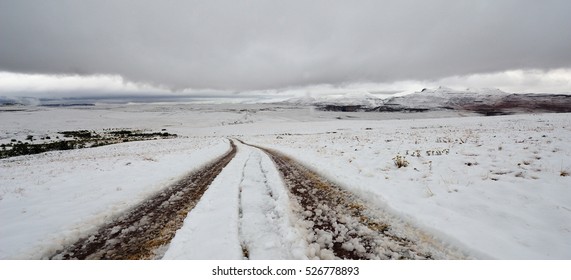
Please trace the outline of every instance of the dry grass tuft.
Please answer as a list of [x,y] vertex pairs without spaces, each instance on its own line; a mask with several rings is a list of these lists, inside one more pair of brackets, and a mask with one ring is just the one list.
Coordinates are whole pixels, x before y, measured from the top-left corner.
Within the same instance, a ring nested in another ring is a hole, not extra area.
[[406,167],[410,164],[409,163],[404,156],[398,155],[397,156],[393,158],[393,160],[395,164],[398,168],[405,167]]

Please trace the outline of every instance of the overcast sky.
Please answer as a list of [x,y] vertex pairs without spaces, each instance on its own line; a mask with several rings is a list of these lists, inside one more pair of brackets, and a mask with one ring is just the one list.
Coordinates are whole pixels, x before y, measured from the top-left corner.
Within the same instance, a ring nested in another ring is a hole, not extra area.
[[[141,0],[58,0],[52,1],[0,0],[0,73],[0,88],[17,83],[14,73],[39,74],[56,80],[64,75],[76,77],[106,77],[100,84],[117,83],[117,79],[166,89],[179,90],[188,88],[239,91],[301,87],[319,84],[342,85],[363,83],[367,84],[398,85],[409,80],[408,86],[419,81],[431,84],[439,82],[474,83],[474,77],[486,80],[485,87],[505,83],[509,73],[520,73],[520,77],[511,83],[541,88],[541,80],[559,80],[557,91],[571,84],[571,1],[495,0],[459,1],[370,1],[298,0],[280,1],[258,0],[159,1]],[[555,78],[542,76],[557,73]]]

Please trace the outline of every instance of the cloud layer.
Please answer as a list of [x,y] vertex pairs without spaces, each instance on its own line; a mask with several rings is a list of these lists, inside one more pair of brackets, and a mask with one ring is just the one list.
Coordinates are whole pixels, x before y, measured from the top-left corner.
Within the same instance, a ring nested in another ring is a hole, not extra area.
[[117,96],[162,96],[199,98],[207,100],[214,98],[219,101],[222,97],[225,100],[235,99],[263,101],[278,101],[293,97],[312,96],[365,92],[377,94],[381,97],[397,93],[403,94],[417,92],[425,88],[435,88],[441,86],[462,90],[469,88],[498,88],[506,92],[517,93],[571,93],[571,68],[564,68],[547,71],[536,70],[514,70],[494,73],[453,76],[435,80],[409,80],[381,83],[361,83],[319,84],[307,86],[293,86],[285,88],[247,91],[240,92],[225,90],[199,89],[187,89],[175,91],[142,83],[136,83],[128,81],[117,75],[66,75],[25,74],[5,72],[0,72],[0,97],[70,98],[77,97],[102,98]]
[[0,71],[50,74],[117,75],[129,80],[175,89],[204,88],[227,90],[252,90],[304,86],[313,84],[390,83],[397,81],[434,81],[448,77],[466,77],[473,74],[536,69],[540,71],[571,67],[571,16],[571,1],[493,0],[469,1],[339,1],[329,0],[303,1],[299,0],[283,1],[248,0],[242,1],[181,1],[119,0],[115,1],[87,0],[83,1],[65,0],[58,1],[0,0]]

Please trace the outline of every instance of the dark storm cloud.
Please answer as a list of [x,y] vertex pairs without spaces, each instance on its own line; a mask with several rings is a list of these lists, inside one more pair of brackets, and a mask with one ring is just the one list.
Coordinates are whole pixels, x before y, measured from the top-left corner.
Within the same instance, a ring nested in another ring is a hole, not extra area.
[[215,1],[71,0],[49,1],[0,0],[0,71],[55,74],[117,74],[131,80],[156,84],[173,88],[258,89],[325,83],[384,82],[407,80],[437,79],[442,77],[528,68],[547,69],[571,66],[571,1],[492,1],[291,1]]

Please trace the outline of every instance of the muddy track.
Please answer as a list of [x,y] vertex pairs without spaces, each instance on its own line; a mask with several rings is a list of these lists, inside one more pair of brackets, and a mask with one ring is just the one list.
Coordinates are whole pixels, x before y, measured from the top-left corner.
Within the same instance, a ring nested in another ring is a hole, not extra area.
[[204,168],[187,176],[168,188],[158,193],[144,202],[100,228],[97,232],[52,255],[49,259],[152,259],[161,247],[168,244],[182,224],[189,211],[193,209],[213,180],[234,157],[237,151],[236,145],[230,140],[231,150],[223,156]]
[[281,174],[294,202],[300,206],[299,215],[306,221],[309,234],[308,242],[318,258],[366,259],[448,259],[463,258],[462,254],[450,251],[427,235],[401,226],[394,228],[392,224],[393,220],[387,214],[367,206],[367,203],[353,194],[323,179],[313,172],[305,168],[288,157],[269,149],[253,146],[262,150],[270,156]]

